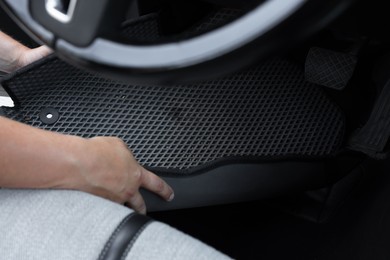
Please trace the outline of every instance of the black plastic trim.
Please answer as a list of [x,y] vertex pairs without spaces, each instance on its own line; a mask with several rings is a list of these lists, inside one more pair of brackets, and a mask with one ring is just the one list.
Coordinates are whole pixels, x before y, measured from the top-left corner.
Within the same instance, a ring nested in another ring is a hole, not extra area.
[[289,192],[316,189],[327,185],[340,178],[340,173],[327,170],[326,162],[284,162],[253,164],[238,163],[217,167],[201,174],[177,177],[165,176],[161,177],[175,190],[175,199],[170,202],[166,202],[154,194],[144,190],[141,191],[145,199],[147,207],[149,212],[198,207],[263,199],[285,194]]

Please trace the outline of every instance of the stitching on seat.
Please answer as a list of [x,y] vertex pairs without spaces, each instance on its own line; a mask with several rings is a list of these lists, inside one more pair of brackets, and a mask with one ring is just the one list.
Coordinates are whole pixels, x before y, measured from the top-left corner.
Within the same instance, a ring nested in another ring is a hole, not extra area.
[[117,236],[119,232],[127,221],[134,215],[134,212],[130,214],[127,217],[122,220],[115,230],[111,235],[109,240],[106,243],[100,255],[99,256],[98,260],[103,260],[106,256],[107,253],[113,242],[113,241]]
[[134,236],[133,238],[128,245],[125,250],[123,254],[120,259],[121,260],[125,260],[128,254],[133,246],[135,242],[143,231],[145,230],[147,226],[153,222],[153,220],[150,220],[144,224],[138,231]]

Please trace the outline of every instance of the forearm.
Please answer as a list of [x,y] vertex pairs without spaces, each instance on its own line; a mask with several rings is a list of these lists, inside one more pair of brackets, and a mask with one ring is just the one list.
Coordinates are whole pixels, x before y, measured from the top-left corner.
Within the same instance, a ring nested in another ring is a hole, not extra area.
[[77,137],[63,135],[38,129],[0,117],[0,187],[15,188],[75,188],[80,189],[80,185],[84,182],[81,172],[79,158],[83,153],[81,145],[85,142]]
[[29,49],[30,48],[28,48],[12,38],[0,31],[0,71],[9,72],[11,72],[17,69],[22,65],[20,63],[19,65],[19,60],[23,52]]

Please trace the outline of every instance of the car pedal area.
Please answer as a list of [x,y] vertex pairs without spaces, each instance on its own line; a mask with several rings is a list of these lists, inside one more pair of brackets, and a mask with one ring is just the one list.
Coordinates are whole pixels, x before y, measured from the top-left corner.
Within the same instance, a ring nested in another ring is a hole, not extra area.
[[328,88],[341,91],[349,84],[353,76],[358,65],[358,61],[367,43],[365,38],[358,38],[342,34],[334,37],[331,44],[327,43],[317,46],[311,46],[308,51],[305,62],[305,78],[308,82]]
[[356,55],[349,53],[344,53],[318,47],[314,47],[309,50],[305,65],[305,77],[308,82],[337,90],[341,90],[345,88],[349,81],[352,77],[357,63],[357,59]]

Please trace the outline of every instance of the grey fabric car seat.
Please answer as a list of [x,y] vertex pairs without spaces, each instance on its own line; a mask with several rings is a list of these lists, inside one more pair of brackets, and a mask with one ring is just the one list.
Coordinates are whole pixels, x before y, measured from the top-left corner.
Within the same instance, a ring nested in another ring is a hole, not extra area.
[[58,260],[73,259],[93,260],[118,259],[146,259],[150,260],[157,259],[179,260],[184,259],[228,259],[230,258],[197,240],[171,227],[160,222],[154,221],[145,216],[137,215],[130,209],[125,207],[92,195],[76,191],[58,190],[14,190],[0,189],[0,258],[10,260],[25,259],[38,260],[54,259]]

